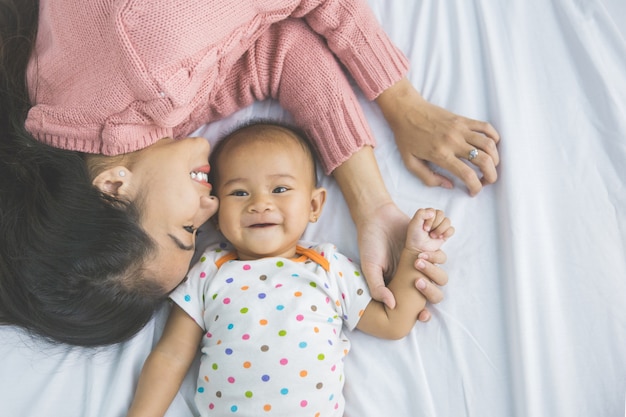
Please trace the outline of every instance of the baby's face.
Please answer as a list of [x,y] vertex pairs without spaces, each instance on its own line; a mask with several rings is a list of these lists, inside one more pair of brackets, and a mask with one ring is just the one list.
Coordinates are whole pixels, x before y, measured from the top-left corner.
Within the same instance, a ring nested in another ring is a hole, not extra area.
[[222,152],[220,156],[218,182],[215,186],[220,203],[218,215],[219,229],[237,250],[240,259],[254,259],[273,256],[290,257],[295,256],[295,247],[310,221],[315,221],[319,215],[325,198],[325,190],[315,188],[315,180],[313,174],[313,161],[287,129],[272,127],[271,129],[247,134],[262,135],[262,140],[233,140]]

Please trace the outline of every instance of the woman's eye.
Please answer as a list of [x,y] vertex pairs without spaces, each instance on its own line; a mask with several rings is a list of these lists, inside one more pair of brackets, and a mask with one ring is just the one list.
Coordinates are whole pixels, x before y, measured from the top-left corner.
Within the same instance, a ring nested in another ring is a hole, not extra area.
[[287,189],[289,188],[282,186],[278,186],[280,187],[276,187],[273,191],[273,193],[283,193],[289,190]]
[[189,233],[193,235],[196,230],[193,226],[193,225],[189,226],[183,226],[183,229]]

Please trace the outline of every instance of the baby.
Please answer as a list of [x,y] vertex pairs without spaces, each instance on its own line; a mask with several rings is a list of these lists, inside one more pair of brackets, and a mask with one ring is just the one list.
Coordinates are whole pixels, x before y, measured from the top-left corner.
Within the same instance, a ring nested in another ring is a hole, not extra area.
[[240,128],[219,142],[211,155],[212,183],[219,200],[218,227],[228,242],[207,248],[186,279],[170,296],[175,303],[162,337],[144,365],[129,416],[164,415],[193,361],[200,343],[202,353],[195,402],[202,416],[219,415],[342,416],[344,408],[343,387],[343,359],[351,346],[341,329],[357,329],[381,338],[397,339],[409,334],[426,300],[413,285],[421,275],[413,266],[420,252],[437,250],[455,232],[449,221],[439,210],[419,209],[410,222],[407,240],[394,277],[388,285],[398,303],[393,310],[372,299],[358,265],[338,252],[333,244],[305,245],[300,240],[309,222],[317,222],[326,199],[326,190],[316,186],[315,159],[307,141],[296,130],[270,123],[257,123]]

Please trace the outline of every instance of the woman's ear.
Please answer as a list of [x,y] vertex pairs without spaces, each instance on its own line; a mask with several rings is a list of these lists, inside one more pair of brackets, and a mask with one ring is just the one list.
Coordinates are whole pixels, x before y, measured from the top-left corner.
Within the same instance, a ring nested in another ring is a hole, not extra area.
[[117,166],[112,168],[107,169],[96,176],[92,183],[97,188],[103,193],[116,198],[123,197],[132,202],[133,197],[130,185],[132,181],[132,172],[125,167],[121,166]]
[[324,204],[325,204],[327,192],[325,188],[321,187],[315,189],[312,194],[311,205],[311,210],[309,218],[309,221],[313,223],[317,222],[317,221],[321,215]]

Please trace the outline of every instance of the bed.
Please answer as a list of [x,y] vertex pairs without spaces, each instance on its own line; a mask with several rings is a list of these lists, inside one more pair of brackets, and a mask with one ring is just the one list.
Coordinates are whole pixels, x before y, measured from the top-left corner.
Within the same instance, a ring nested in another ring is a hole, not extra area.
[[[477,417],[618,417],[626,415],[626,33],[626,2],[619,0],[369,0],[378,18],[412,63],[409,78],[428,100],[465,116],[490,121],[501,133],[499,180],[472,199],[459,181],[454,190],[425,187],[404,168],[392,137],[376,106],[361,100],[378,142],[376,155],[389,190],[401,209],[411,215],[418,207],[441,207],[453,221],[457,234],[445,244],[450,282],[444,287],[445,301],[430,307],[434,318],[427,324],[417,324],[409,336],[399,341],[381,341],[356,331],[349,334],[354,346],[346,361],[346,416]],[[48,345],[12,327],[0,327],[0,416],[15,417],[39,416],[124,417],[142,363],[159,336],[168,311],[166,307],[132,340],[109,348],[85,349]],[[306,240],[335,242],[346,254],[356,257],[355,229],[334,180],[325,177],[321,182],[331,193],[322,219],[307,231]],[[197,132],[212,139],[243,119],[260,116],[289,119],[274,102],[262,102]],[[167,414],[171,417],[191,416],[195,378],[190,374]]]

